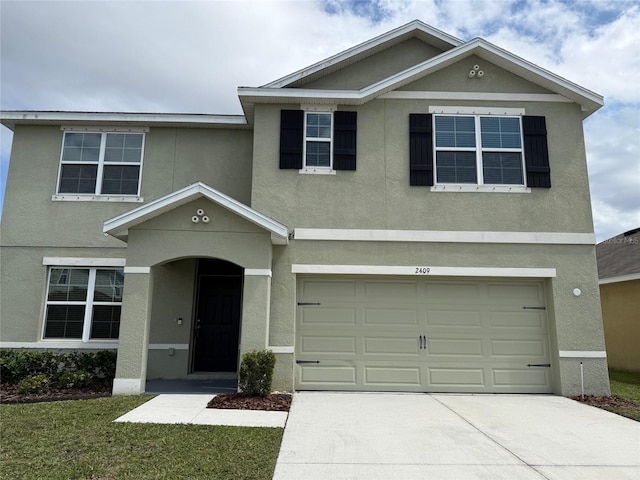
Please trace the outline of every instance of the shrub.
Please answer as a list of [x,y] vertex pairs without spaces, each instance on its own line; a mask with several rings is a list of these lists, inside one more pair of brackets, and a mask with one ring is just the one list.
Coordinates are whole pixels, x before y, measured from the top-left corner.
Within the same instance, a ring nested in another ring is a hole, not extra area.
[[50,384],[49,378],[43,374],[37,375],[29,375],[23,379],[18,383],[17,388],[18,393],[23,394],[40,394],[49,392]]
[[58,385],[64,373],[83,372],[87,375],[90,383],[86,385],[108,383],[114,378],[117,352],[113,351],[100,351],[96,353],[80,352],[58,353],[46,351],[18,350],[0,350],[0,378],[2,383],[11,384],[16,384],[30,376],[44,375]]
[[91,374],[83,370],[72,371],[74,372],[69,371],[62,373],[56,381],[57,386],[61,388],[80,388],[89,387],[93,382],[93,378]]
[[243,393],[250,396],[259,396],[264,397],[270,393],[275,363],[275,355],[271,350],[254,351],[243,354],[239,372],[239,377],[238,386]]

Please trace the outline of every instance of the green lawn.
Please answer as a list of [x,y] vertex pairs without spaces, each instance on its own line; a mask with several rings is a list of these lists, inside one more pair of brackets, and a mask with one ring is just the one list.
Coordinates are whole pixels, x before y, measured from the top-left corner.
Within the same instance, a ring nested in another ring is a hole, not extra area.
[[612,396],[616,396],[629,401],[637,403],[635,406],[623,407],[607,407],[606,409],[640,422],[640,372],[633,372],[614,370],[610,370],[610,376],[611,392]]
[[189,425],[169,425],[113,423],[114,419],[150,399],[150,397],[113,397],[100,399],[15,405],[0,405],[0,479],[92,479],[96,480],[119,479],[271,479],[284,430],[277,428],[255,428]]

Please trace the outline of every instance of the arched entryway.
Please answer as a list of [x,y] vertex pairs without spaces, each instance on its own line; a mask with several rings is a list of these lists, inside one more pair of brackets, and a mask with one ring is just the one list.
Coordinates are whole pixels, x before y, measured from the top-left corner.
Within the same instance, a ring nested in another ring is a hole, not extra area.
[[191,354],[190,373],[237,372],[239,355],[239,341],[242,311],[243,268],[225,260],[199,258],[197,264],[193,328],[190,348]]

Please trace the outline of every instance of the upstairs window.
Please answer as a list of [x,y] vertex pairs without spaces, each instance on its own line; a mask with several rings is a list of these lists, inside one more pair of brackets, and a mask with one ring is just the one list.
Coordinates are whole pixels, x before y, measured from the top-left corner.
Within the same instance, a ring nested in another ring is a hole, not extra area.
[[326,113],[306,112],[305,119],[304,168],[332,168],[332,163],[331,147],[332,145],[332,113]]
[[81,132],[69,131],[64,133],[58,188],[58,194],[119,195],[139,195],[144,139],[144,133],[100,132]]
[[436,184],[518,185],[524,185],[522,139],[520,117],[448,115],[434,115]]
[[86,341],[93,340],[118,339],[124,278],[123,269],[50,267],[43,339],[72,339]]

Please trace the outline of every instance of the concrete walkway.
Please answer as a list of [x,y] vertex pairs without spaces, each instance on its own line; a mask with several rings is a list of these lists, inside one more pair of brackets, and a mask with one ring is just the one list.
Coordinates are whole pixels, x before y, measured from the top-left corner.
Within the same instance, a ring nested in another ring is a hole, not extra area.
[[571,480],[640,480],[640,423],[560,397],[537,395],[476,395],[335,393],[301,392],[294,395],[273,480],[326,479],[408,480],[415,479],[464,480],[468,479]]
[[115,420],[116,422],[174,424],[220,425],[252,427],[271,427],[284,428],[288,413],[275,411],[240,410],[224,409],[210,409],[206,408],[207,403],[212,399],[213,395],[209,394],[161,394]]

